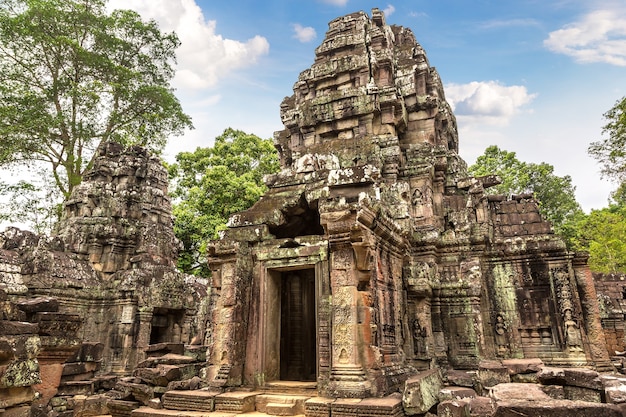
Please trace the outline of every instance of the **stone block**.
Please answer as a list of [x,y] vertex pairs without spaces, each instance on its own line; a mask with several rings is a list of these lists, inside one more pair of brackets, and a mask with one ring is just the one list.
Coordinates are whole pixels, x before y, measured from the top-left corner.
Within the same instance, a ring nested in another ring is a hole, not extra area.
[[7,365],[0,367],[0,388],[22,387],[35,385],[41,383],[39,365],[38,361],[35,359],[27,359],[25,360],[16,360]]
[[466,399],[459,399],[457,400],[446,400],[442,402],[437,405],[437,417],[470,417],[470,400]]
[[67,396],[82,395],[92,395],[94,392],[94,386],[92,381],[68,381],[60,384],[57,395]]
[[543,384],[562,385],[566,385],[599,390],[603,390],[603,384],[598,372],[584,368],[567,368],[545,367],[537,374],[539,381]]
[[492,398],[486,397],[482,397],[481,396],[474,398],[470,399],[470,413],[472,417],[492,417],[495,409],[495,403]]
[[0,389],[0,409],[4,409],[17,406],[17,405],[24,404],[32,402],[35,398],[35,392],[32,387],[19,387]]
[[255,397],[261,393],[258,392],[229,392],[220,394],[215,397],[215,411],[234,411],[240,413],[242,413],[254,411],[255,407]]
[[422,372],[406,381],[402,398],[403,405],[406,415],[412,415],[421,414],[425,413],[438,402],[438,395],[443,385],[442,377],[438,369],[433,369],[428,371]]
[[537,400],[535,401],[543,400],[547,401],[551,399],[542,389],[540,385],[535,384],[513,383],[506,383],[492,386],[488,395],[496,401],[509,400]]
[[472,398],[478,396],[475,390],[467,387],[463,387],[449,386],[450,387],[445,387],[440,390],[438,397],[440,401],[451,400],[465,398]]
[[23,322],[18,321],[0,320],[0,335],[15,335],[34,334],[38,334],[39,330],[39,326],[35,323]]
[[619,404],[626,403],[626,384],[623,380],[615,378],[608,380],[603,378],[603,382],[605,386],[604,390],[606,398],[607,403]]
[[79,395],[73,397],[68,400],[68,407],[72,409],[75,417],[84,417],[99,416],[108,414],[108,408],[107,403],[110,398],[105,395],[100,394],[91,396]]
[[474,388],[476,381],[476,373],[472,372],[456,370],[449,370],[446,374],[446,378],[447,382],[451,385]]
[[74,362],[72,363],[67,363],[63,365],[63,369],[62,374],[64,376],[83,374],[94,372],[100,369],[100,362]]
[[175,365],[159,365],[155,368],[139,368],[134,371],[133,375],[140,378],[143,381],[149,384],[157,386],[167,386],[172,381],[181,379],[181,371],[179,366]]
[[14,407],[6,409],[1,415],[3,416],[1,417],[31,417],[31,407],[29,406],[17,406],[19,407]]
[[591,402],[602,402],[602,396],[600,391],[593,389],[579,387],[573,386],[563,386],[565,399],[572,400]]
[[502,365],[502,363],[498,361],[481,361],[479,365],[478,374],[478,382],[481,389],[492,387],[498,384],[506,383],[510,383],[510,377],[508,368]]
[[59,303],[56,298],[48,297],[38,297],[30,299],[18,301],[16,304],[19,309],[27,313],[46,312],[58,312],[59,308]]
[[564,387],[560,385],[542,385],[541,387],[544,392],[550,397],[554,399],[565,399],[565,394]]
[[97,342],[83,342],[80,347],[74,355],[67,360],[68,363],[73,362],[99,362],[102,360],[102,356],[104,348],[104,344]]
[[116,400],[109,400],[108,405],[109,413],[116,417],[130,417],[132,412],[140,407],[140,403],[136,401]]
[[584,402],[580,401],[558,400],[550,399],[552,400],[546,401],[506,400],[498,402],[493,417],[568,417],[623,417],[620,409],[615,405]]
[[43,402],[46,402],[57,394],[59,385],[60,385],[63,371],[63,364],[58,363],[56,364],[40,364],[40,373],[41,383],[35,385],[36,390],[40,393]]
[[214,410],[215,400],[215,396],[220,393],[203,390],[198,390],[178,391],[174,390],[165,392],[162,397],[162,401],[164,408],[173,410],[190,411],[200,411],[211,412]]
[[398,392],[385,397],[379,398],[366,398],[357,404],[356,405],[357,415],[360,417],[378,417],[383,415],[390,417],[404,417],[405,415],[403,408],[402,397]]
[[292,416],[298,414],[296,411],[296,404],[290,403],[268,403],[265,407],[265,413],[270,415],[279,416]]
[[305,401],[305,415],[308,417],[330,417],[331,409],[331,404],[335,400],[331,398],[319,397],[314,397]]
[[542,369],[543,365],[543,361],[538,358],[533,358],[529,359],[506,359],[502,360],[502,365],[508,369],[510,375],[525,374],[538,372]]

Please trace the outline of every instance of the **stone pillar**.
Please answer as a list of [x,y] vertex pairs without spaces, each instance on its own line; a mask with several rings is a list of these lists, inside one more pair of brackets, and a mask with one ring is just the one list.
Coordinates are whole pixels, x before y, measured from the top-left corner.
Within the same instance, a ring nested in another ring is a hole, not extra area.
[[360,360],[358,339],[358,298],[357,280],[355,274],[356,267],[352,246],[348,239],[331,244],[330,275],[332,297],[331,316],[332,320],[331,341],[331,376],[329,384],[329,392],[331,396],[362,398],[370,395],[371,384],[367,379]]
[[599,307],[597,300],[597,295],[591,271],[587,265],[588,254],[584,253],[577,253],[573,260],[573,264],[575,276],[582,307],[586,333],[589,344],[586,348],[595,366],[599,370],[609,370],[613,368],[611,363],[601,322]]

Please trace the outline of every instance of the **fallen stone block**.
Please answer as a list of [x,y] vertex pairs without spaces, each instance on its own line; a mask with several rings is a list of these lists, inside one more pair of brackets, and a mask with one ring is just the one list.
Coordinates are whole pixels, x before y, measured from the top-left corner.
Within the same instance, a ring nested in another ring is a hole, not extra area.
[[480,397],[472,398],[470,400],[470,415],[473,417],[492,417],[495,410],[495,404],[494,400],[488,397]]
[[456,370],[451,370],[446,373],[445,378],[450,385],[473,388],[476,383],[476,373],[472,372]]
[[470,399],[458,399],[456,400],[446,400],[442,402],[437,405],[437,417],[470,417]]
[[493,417],[575,417],[623,417],[620,409],[616,405],[608,404],[591,403],[580,401],[558,400],[552,399],[548,401],[537,401],[515,400],[500,401],[496,403],[496,408]]
[[592,402],[602,402],[602,396],[600,391],[593,389],[571,386],[565,385],[567,386],[563,386],[564,394],[565,399]]
[[584,368],[566,368],[544,367],[537,375],[540,382],[546,385],[566,385],[592,389],[601,390],[603,389],[603,383],[599,376],[598,372]]
[[478,374],[478,382],[481,389],[485,389],[503,383],[507,383],[511,382],[508,368],[502,365],[502,363],[498,361],[481,361],[479,365]]
[[513,383],[506,383],[492,386],[488,395],[496,401],[515,400],[542,401],[548,401],[552,398],[545,393],[540,385],[533,384]]
[[438,369],[433,369],[428,371],[422,372],[406,381],[402,398],[403,405],[406,415],[424,414],[438,402],[438,395],[443,385],[442,377]]
[[473,398],[477,396],[477,394],[475,390],[471,388],[465,387],[448,386],[441,389],[438,395],[439,401],[451,400],[465,398]]
[[540,371],[543,366],[543,361],[538,358],[533,358],[529,359],[506,359],[502,360],[502,365],[508,369],[510,375],[524,374],[535,373]]

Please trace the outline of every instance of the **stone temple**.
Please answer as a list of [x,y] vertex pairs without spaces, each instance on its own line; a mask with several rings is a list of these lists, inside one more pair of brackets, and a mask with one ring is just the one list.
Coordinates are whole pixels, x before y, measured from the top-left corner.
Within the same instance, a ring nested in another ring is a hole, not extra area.
[[52,238],[10,228],[0,235],[0,414],[5,417],[94,417],[231,416],[255,411],[271,415],[304,415],[308,417],[443,416],[475,417],[544,416],[626,416],[626,378],[616,372],[624,370],[625,345],[626,281],[623,276],[592,277],[585,254],[571,253],[542,218],[531,195],[493,196],[484,191],[500,181],[494,176],[471,178],[458,152],[457,126],[437,72],[408,28],[387,25],[383,13],[375,8],[370,15],[360,12],[333,19],[311,67],[303,71],[279,110],[285,128],[274,135],[283,170],[265,179],[270,190],[250,209],[232,216],[222,238],[209,244],[210,278],[189,277],[174,269],[179,244],[174,237],[166,171],[157,158],[138,147],[125,149],[113,143],[101,145],[93,168],[65,205],[63,219]]
[[570,253],[539,214],[530,196],[496,197],[484,193],[498,178],[470,178],[459,155],[457,125],[438,75],[409,29],[386,25],[383,14],[375,9],[371,18],[360,12],[331,21],[324,42],[316,49],[315,63],[300,74],[292,95],[281,103],[281,116],[285,129],[274,135],[283,170],[268,180],[270,189],[254,207],[233,217],[223,239],[211,245],[212,279],[209,378],[215,386],[260,386],[278,380],[315,381],[320,394],[333,397],[362,397],[387,395],[416,370],[438,367],[476,369],[482,359],[539,358],[547,364],[610,367],[597,307],[591,275],[584,259]]

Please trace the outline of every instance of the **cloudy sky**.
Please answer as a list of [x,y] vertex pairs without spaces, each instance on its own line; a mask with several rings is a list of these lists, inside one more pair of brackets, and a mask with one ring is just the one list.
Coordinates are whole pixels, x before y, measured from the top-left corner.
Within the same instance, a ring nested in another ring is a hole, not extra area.
[[570,175],[577,189],[577,198],[585,210],[604,207],[614,185],[600,178],[597,164],[587,154],[588,143],[600,139],[604,113],[626,94],[626,2],[597,0],[402,0],[376,2],[359,0],[110,0],[112,7],[134,8],[145,17],[157,20],[165,31],[176,31],[183,44],[178,52],[178,70],[174,85],[185,110],[193,117],[195,130],[171,141],[165,155],[170,161],[179,151],[192,151],[199,146],[211,146],[215,137],[230,127],[268,138],[281,128],[279,106],[282,99],[290,95],[298,74],[313,63],[314,50],[322,41],[331,19],[360,10],[370,13],[374,6],[385,11],[387,23],[410,27],[426,52],[430,62],[440,72],[447,98],[455,111],[459,127],[460,154],[470,165],[490,144],[515,153],[521,161],[553,164],[557,175]]

